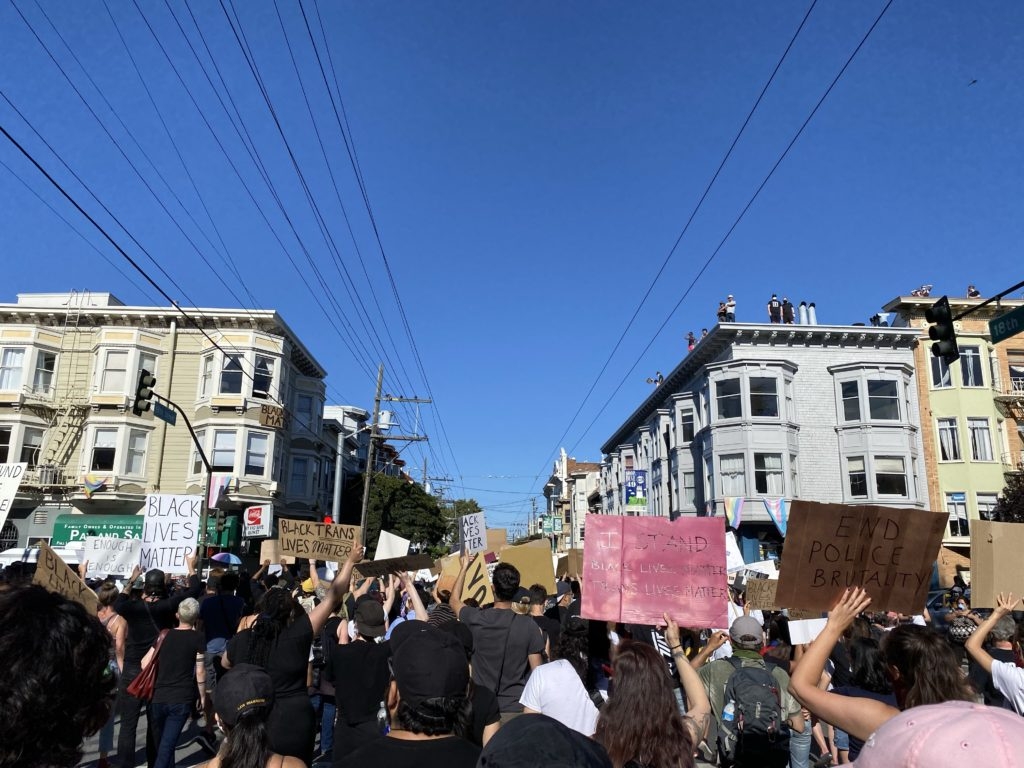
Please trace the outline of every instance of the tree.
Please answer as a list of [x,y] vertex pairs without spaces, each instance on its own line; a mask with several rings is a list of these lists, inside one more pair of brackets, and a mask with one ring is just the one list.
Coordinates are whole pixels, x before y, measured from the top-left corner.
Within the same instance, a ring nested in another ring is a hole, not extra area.
[[[368,507],[366,540],[367,556],[374,552],[382,529],[411,540],[413,548],[435,555],[444,553],[443,543],[448,527],[437,499],[424,491],[422,487],[404,478],[378,474],[372,477]],[[359,525],[363,490],[363,475],[352,479],[345,490],[342,522],[353,525]]]
[[987,518],[999,522],[1007,522],[1024,523],[1024,472],[1015,472],[1009,475],[1009,480],[994,508]]

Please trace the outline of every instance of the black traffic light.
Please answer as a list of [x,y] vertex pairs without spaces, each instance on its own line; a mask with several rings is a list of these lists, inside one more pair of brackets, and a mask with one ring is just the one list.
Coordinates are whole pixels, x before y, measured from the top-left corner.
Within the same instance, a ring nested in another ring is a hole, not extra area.
[[939,357],[948,365],[952,365],[960,356],[956,339],[953,316],[947,296],[944,295],[929,308],[925,311],[925,317],[928,323],[932,324],[929,330],[929,336],[934,342],[931,347],[933,356]]
[[150,410],[152,405],[151,401],[154,393],[152,389],[156,383],[156,379],[149,371],[142,369],[140,373],[132,409],[132,413],[137,416],[141,416],[146,411]]
[[217,534],[223,533],[226,527],[226,513],[222,510],[216,510],[216,527],[215,529]]

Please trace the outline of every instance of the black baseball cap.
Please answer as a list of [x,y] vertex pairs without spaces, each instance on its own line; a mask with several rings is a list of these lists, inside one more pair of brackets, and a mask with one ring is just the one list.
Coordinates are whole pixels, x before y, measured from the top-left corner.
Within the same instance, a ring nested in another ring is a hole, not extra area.
[[533,768],[541,765],[550,768],[611,768],[612,764],[603,746],[548,716],[540,714],[532,714],[515,718],[500,728],[483,749],[477,764],[478,768]]
[[466,695],[469,679],[468,661],[464,646],[454,635],[438,629],[418,620],[408,620],[396,626],[390,637],[392,652],[392,669],[401,699],[412,706],[433,698]]
[[379,602],[371,597],[364,597],[358,601],[353,618],[360,636],[374,638],[382,636],[386,633],[386,619],[383,608]]
[[243,714],[261,708],[269,709],[273,705],[274,695],[274,687],[271,677],[263,668],[252,664],[242,663],[233,666],[217,683],[214,693],[214,701],[216,713],[227,727],[233,727]]

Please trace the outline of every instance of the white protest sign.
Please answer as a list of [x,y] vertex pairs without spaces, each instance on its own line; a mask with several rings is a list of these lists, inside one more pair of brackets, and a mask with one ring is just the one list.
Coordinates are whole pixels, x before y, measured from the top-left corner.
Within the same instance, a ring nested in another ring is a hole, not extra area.
[[92,578],[108,576],[127,577],[139,563],[142,541],[138,539],[126,539],[114,537],[87,536],[84,541],[85,545],[82,559],[88,563],[87,578]]
[[381,531],[379,536],[374,558],[375,561],[402,557],[407,556],[411,541],[386,531]]
[[478,512],[464,515],[458,518],[460,550],[473,554],[486,550],[487,546],[485,516],[483,512]]
[[187,495],[152,494],[147,496],[143,510],[144,518],[140,559],[140,565],[145,570],[158,568],[169,574],[187,574],[187,561],[196,551],[200,526],[202,496]]
[[810,619],[789,621],[788,624],[791,641],[793,645],[807,644],[812,643],[824,629],[827,622],[827,618],[819,618],[817,619]]
[[270,504],[246,507],[243,518],[243,538],[268,538],[272,536],[273,516],[273,508]]
[[725,538],[726,546],[726,565],[728,573],[733,573],[746,567],[744,560],[734,535],[733,531],[728,531]]
[[27,468],[27,463],[0,464],[0,530],[4,526],[23,476]]

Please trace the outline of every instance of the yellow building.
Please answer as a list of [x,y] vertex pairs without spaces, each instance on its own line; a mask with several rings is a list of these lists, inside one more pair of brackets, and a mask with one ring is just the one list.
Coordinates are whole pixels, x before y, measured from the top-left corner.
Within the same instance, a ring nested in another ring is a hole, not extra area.
[[[946,510],[950,518],[944,542],[946,563],[968,564],[962,558],[969,555],[971,523],[992,509],[1006,482],[1006,474],[1024,469],[1024,334],[993,345],[989,332],[988,321],[1024,304],[1021,300],[1003,300],[998,307],[994,302],[955,324],[960,360],[948,367],[932,354],[925,313],[938,297],[902,297],[892,300],[884,309],[894,315],[892,324],[920,328],[922,336],[915,352],[927,481],[934,508]],[[953,316],[983,303],[984,298],[949,298]]]
[[70,513],[94,515],[91,521],[139,513],[146,493],[202,494],[206,472],[182,417],[174,427],[148,414],[133,416],[132,407],[140,370],[145,369],[156,375],[155,392],[177,403],[192,422],[212,466],[215,487],[224,486],[221,506],[235,512],[253,504],[273,504],[276,513],[296,517],[315,515],[329,495],[326,482],[333,469],[332,448],[321,439],[325,372],[275,310],[187,309],[193,323],[171,307],[128,307],[107,293],[20,294],[16,304],[0,304],[0,462],[25,461],[30,466],[0,537],[0,550],[52,537],[58,516]]

